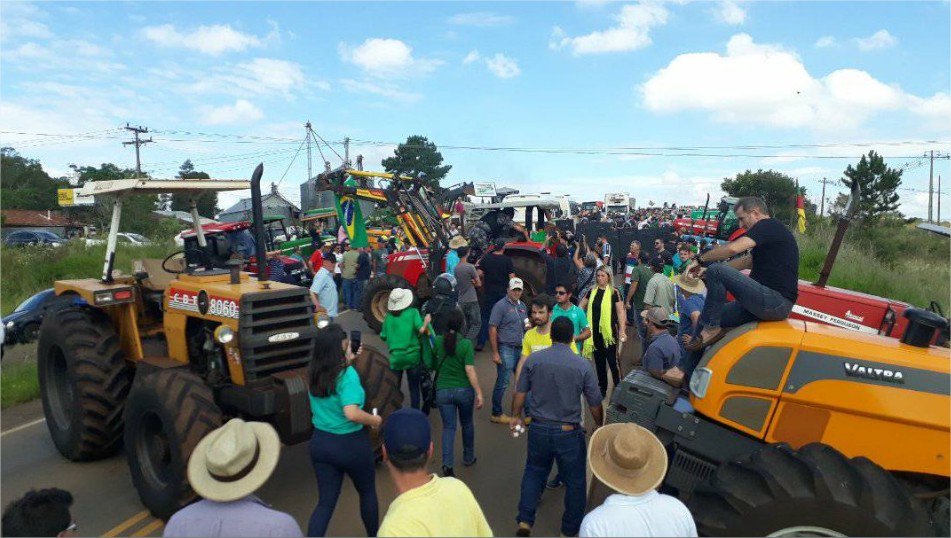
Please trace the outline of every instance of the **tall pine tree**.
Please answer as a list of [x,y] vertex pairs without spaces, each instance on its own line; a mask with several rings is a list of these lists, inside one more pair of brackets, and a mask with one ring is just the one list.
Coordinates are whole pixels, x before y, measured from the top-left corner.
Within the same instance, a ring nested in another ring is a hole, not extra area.
[[451,165],[442,165],[443,159],[435,144],[431,142],[425,137],[417,135],[413,135],[408,137],[405,143],[399,145],[392,156],[383,160],[382,164],[387,172],[413,176],[422,173],[426,174],[423,183],[432,188],[438,188],[440,180],[446,176],[452,167]]
[[862,216],[872,218],[880,216],[886,213],[895,211],[898,207],[899,195],[895,192],[901,183],[902,170],[887,167],[882,157],[873,150],[866,155],[862,155],[856,167],[848,165],[841,180],[844,185],[851,189],[854,182],[858,181],[861,191],[859,211]]
[[[204,192],[196,200],[197,208],[200,216],[212,218],[220,211],[217,205],[217,192]],[[181,179],[210,179],[210,176],[204,172],[196,171],[190,159],[187,159],[181,166],[177,177]],[[183,211],[190,212],[191,209],[189,196],[179,193],[171,194],[170,209],[174,211]]]

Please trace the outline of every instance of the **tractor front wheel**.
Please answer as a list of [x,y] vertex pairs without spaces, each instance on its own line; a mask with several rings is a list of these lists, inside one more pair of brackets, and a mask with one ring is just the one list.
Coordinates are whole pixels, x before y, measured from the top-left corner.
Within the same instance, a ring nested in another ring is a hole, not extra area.
[[785,444],[770,445],[738,461],[723,463],[694,493],[688,504],[702,536],[924,536],[933,533],[929,517],[921,503],[886,470],[864,457],[848,458],[828,445],[813,443],[796,450]]
[[215,402],[212,390],[195,374],[183,369],[168,369],[156,371],[137,379],[129,395],[126,411],[125,444],[128,463],[133,483],[144,505],[158,518],[167,519],[193,499],[194,495],[186,476],[188,459],[198,442],[222,423],[222,414]]
[[122,439],[123,410],[133,375],[122,354],[118,336],[109,318],[101,311],[87,307],[69,306],[48,310],[39,333],[38,354],[38,373],[44,413],[53,442],[62,455],[73,461],[93,460],[111,455],[118,447]]
[[405,278],[394,275],[385,275],[370,281],[364,293],[361,308],[364,319],[370,328],[378,333],[382,331],[382,324],[387,312],[387,306],[390,293],[393,289],[398,288],[411,289],[414,293],[414,306],[417,302],[416,293]]
[[[403,395],[401,389],[401,378],[391,370],[388,356],[369,345],[363,344],[362,351],[353,364],[366,391],[365,411],[370,412],[375,409],[385,422],[389,415],[402,407],[403,401]],[[381,429],[371,429],[370,433],[372,445],[378,458],[382,455],[382,437],[380,433]]]

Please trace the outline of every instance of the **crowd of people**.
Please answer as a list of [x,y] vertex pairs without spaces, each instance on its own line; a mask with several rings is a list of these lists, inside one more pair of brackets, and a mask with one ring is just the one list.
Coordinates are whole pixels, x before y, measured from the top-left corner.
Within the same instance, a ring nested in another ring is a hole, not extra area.
[[[560,532],[567,536],[697,536],[692,515],[679,500],[657,491],[668,468],[666,449],[650,431],[631,423],[604,425],[603,402],[625,373],[618,364],[622,348],[640,339],[640,370],[677,388],[686,386],[701,350],[722,338],[728,329],[750,321],[785,319],[797,297],[798,255],[795,239],[783,224],[771,218],[761,198],[739,199],[734,212],[748,232],[733,242],[705,250],[695,242],[658,239],[649,249],[634,241],[621,259],[623,272],[615,275],[611,247],[604,236],[591,243],[556,229],[548,229],[544,243],[551,261],[547,285],[526,304],[522,299],[526,286],[498,241],[478,259],[460,234],[450,245],[458,258],[443,280],[455,288],[459,306],[438,319],[414,306],[412,290],[396,288],[389,296],[381,337],[389,348],[391,370],[409,386],[410,406],[383,418],[365,409],[366,392],[352,363],[359,354],[340,325],[331,322],[320,330],[307,374],[313,429],[310,450],[319,496],[307,526],[307,536],[325,536],[346,475],[359,494],[361,519],[368,536],[489,536],[494,535],[472,490],[455,476],[455,430],[462,429],[462,466],[477,465],[474,412],[485,404],[474,355],[488,343],[497,374],[492,393],[490,422],[507,425],[514,437],[526,433],[527,445],[514,528],[516,536],[531,536],[539,501],[545,489],[566,488]],[[233,419],[201,440],[188,461],[188,480],[201,499],[172,516],[165,529],[165,536],[301,536],[301,530],[294,518],[270,508],[255,494],[277,466],[281,443],[271,425]],[[73,497],[59,490],[41,490],[11,503],[3,514],[3,535],[69,535],[77,530],[68,512]],[[309,260],[317,269],[312,288],[315,306],[336,317],[335,247],[326,245]],[[371,430],[381,429],[385,467],[399,493],[380,522]],[[614,494],[586,515],[588,470]],[[442,431],[439,475],[427,471],[434,456],[433,432],[426,412],[438,408]],[[354,249],[356,269],[342,278],[360,280],[361,262],[377,272],[374,253]],[[505,396],[510,383],[515,384],[510,401]]]
[[690,218],[691,212],[700,208],[692,206],[683,206],[669,205],[665,203],[663,206],[637,209],[627,213],[621,213],[614,211],[607,211],[602,209],[586,210],[580,212],[578,218],[580,223],[589,223],[598,222],[611,224],[614,229],[674,229],[676,219]]

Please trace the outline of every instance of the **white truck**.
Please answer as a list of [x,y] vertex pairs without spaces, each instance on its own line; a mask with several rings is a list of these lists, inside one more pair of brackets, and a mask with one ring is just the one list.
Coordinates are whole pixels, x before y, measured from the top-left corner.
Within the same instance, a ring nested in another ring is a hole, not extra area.
[[606,193],[604,200],[604,204],[605,212],[610,216],[622,216],[627,219],[635,209],[635,199],[626,193]]

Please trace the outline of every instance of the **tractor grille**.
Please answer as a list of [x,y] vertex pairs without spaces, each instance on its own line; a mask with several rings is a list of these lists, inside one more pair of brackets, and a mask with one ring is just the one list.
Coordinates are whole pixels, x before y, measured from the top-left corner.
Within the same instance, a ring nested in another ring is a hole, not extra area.
[[276,373],[303,367],[308,364],[317,329],[314,325],[312,301],[306,288],[296,287],[292,289],[284,289],[243,295],[241,302],[239,325],[240,348],[246,383],[266,378]]

